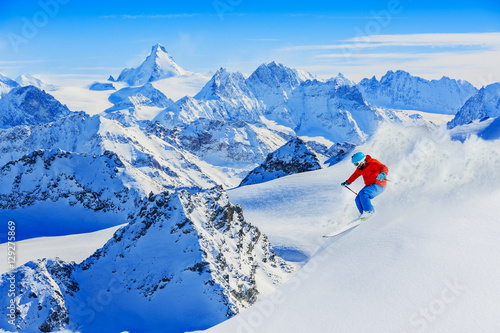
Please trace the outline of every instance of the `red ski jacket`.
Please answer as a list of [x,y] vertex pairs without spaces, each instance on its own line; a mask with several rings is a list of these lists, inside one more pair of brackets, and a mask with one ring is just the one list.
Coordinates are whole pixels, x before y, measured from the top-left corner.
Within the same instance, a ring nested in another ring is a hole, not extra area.
[[351,176],[347,181],[351,185],[359,176],[363,176],[363,179],[366,186],[374,184],[379,185],[385,187],[387,182],[385,179],[381,181],[375,178],[382,172],[388,174],[388,168],[377,160],[372,158],[369,154],[366,157],[366,162],[362,169],[356,168],[355,172]]

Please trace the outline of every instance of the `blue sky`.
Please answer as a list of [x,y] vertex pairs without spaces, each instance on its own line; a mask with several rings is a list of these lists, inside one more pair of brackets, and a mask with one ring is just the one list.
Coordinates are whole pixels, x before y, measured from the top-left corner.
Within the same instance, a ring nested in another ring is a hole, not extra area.
[[324,78],[333,76],[340,72],[355,81],[375,75],[379,77],[389,70],[403,69],[428,79],[439,78],[444,75],[454,78],[468,80],[477,86],[500,81],[500,1],[421,1],[411,0],[359,1],[262,1],[258,0],[150,1],[41,0],[37,1],[0,1],[0,73],[12,77],[25,73],[37,75],[52,81],[106,79],[110,74],[117,75],[123,68],[138,66],[155,43],[163,44],[179,65],[191,71],[212,72],[221,67],[249,74],[262,63],[275,60],[291,67],[302,68]]

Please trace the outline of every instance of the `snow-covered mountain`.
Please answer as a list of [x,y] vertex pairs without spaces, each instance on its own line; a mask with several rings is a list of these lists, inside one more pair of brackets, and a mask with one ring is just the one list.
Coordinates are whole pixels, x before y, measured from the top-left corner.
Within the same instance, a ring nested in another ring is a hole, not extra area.
[[281,64],[274,62],[267,64],[263,64],[256,69],[246,80],[246,83],[250,90],[257,99],[263,102],[268,113],[278,106],[285,104],[294,89],[298,87],[303,82],[307,80],[313,80],[314,76],[308,73],[300,72],[297,70],[289,68]]
[[70,110],[64,105],[63,105],[52,96],[33,86],[14,88],[0,99],[0,126],[5,128],[20,125],[33,125],[45,123],[53,121],[70,114]]
[[419,77],[413,76],[402,70],[395,71],[389,71],[378,81],[374,76],[370,79],[364,79],[356,85],[362,93],[364,98],[372,105],[389,108],[417,110],[431,112],[449,114],[456,114],[465,101],[476,93],[478,90],[466,81],[451,79],[443,76],[440,80],[427,80]]
[[341,143],[335,143],[323,154],[329,157],[330,158],[326,161],[330,166],[339,162],[345,158],[352,151],[357,146],[353,144],[348,142],[343,142]]
[[113,84],[114,83],[106,82],[94,82],[89,86],[89,90],[96,91],[103,91],[112,90],[116,90],[116,89]]
[[128,177],[123,175],[126,171],[125,167],[116,154],[110,151],[106,151],[101,155],[71,153],[57,149],[35,151],[17,160],[6,163],[0,170],[0,209],[16,209],[29,206],[42,201],[54,201],[63,200],[69,205],[79,204],[86,208],[94,210],[111,211],[122,210],[125,202],[133,208],[134,195],[129,194],[130,190],[126,183]]
[[452,128],[456,126],[467,124],[475,120],[480,120],[488,117],[492,118],[500,116],[500,83],[494,83],[480,89],[475,95],[468,99],[453,119],[448,124],[448,128]]
[[287,135],[270,129],[260,124],[251,124],[244,122],[226,122],[215,120],[199,119],[187,125],[167,128],[158,122],[149,125],[145,130],[176,146],[182,147],[209,164],[217,168],[226,179],[224,182],[229,188],[237,186],[250,170],[263,161],[267,155],[286,142]]
[[147,130],[167,141],[171,141],[203,159],[210,164],[223,167],[227,167],[233,164],[257,163],[265,159],[268,153],[272,152],[286,142],[284,134],[271,130],[264,126],[251,124],[244,122],[225,122],[216,120],[198,119],[188,125],[171,129],[166,128],[159,123],[152,124]]
[[[258,229],[245,221],[241,208],[230,203],[226,194],[220,187],[204,191],[184,189],[170,194],[166,192],[150,196],[141,203],[127,226],[117,231],[107,243],[81,264],[65,263],[58,260],[40,260],[23,265],[11,273],[15,277],[16,289],[22,291],[16,303],[16,311],[23,314],[16,319],[17,328],[24,332],[53,331],[65,328],[84,332],[133,330],[183,332],[189,330],[207,328],[236,314],[269,294],[289,277],[295,268],[273,253],[268,240]],[[10,281],[5,274],[0,282],[0,290],[8,291]],[[2,316],[0,327],[4,329],[13,328],[7,322],[7,316]],[[9,299],[5,297],[0,300],[3,312],[8,306]],[[122,320],[108,320],[117,316]]]
[[[128,187],[134,188],[145,196],[150,192],[157,193],[164,190],[182,187],[212,187],[218,184],[209,177],[214,168],[181,147],[176,147],[162,140],[154,135],[144,133],[141,129],[135,126],[127,127],[116,121],[99,116],[89,116],[82,113],[77,113],[50,123],[28,127],[20,126],[0,131],[0,148],[3,153],[0,159],[3,163],[20,158],[36,150],[58,148],[68,152],[100,155],[107,151],[115,152],[128,171],[122,176],[126,176]],[[224,184],[221,179],[219,184]]]
[[321,136],[334,142],[342,142],[347,141],[357,144],[367,139],[375,130],[378,122],[382,120],[382,116],[378,111],[371,108],[367,105],[358,89],[342,77],[324,82],[315,80],[303,82],[299,87],[294,90],[285,107],[273,110],[272,118],[280,124],[293,128],[298,135],[311,136]]
[[189,72],[177,65],[171,56],[167,52],[164,46],[160,44],[156,44],[152,49],[150,54],[142,64],[138,68],[125,69],[122,71],[116,81],[122,81],[127,83],[132,86],[140,85],[166,78],[189,74]]
[[19,83],[5,76],[0,73],[0,97],[1,99],[2,95],[7,93],[12,89],[16,87],[19,87]]
[[116,106],[107,110],[110,111],[123,109],[135,106],[155,106],[161,108],[165,108],[174,103],[173,101],[167,97],[160,91],[155,88],[149,83],[145,84],[145,85],[137,87],[125,87],[111,94],[108,100]]
[[36,87],[42,90],[52,91],[57,89],[57,87],[51,84],[44,83],[43,81],[35,77],[30,74],[23,74],[19,76],[18,76],[15,81],[21,86],[29,86],[31,85]]
[[204,118],[212,120],[229,121],[244,121],[252,123],[260,121],[260,116],[263,105],[253,95],[245,83],[245,79],[241,73],[231,73],[222,68],[217,71],[206,85],[202,88],[200,92],[193,97],[187,96],[181,99],[157,116],[154,120],[159,122],[168,127],[179,125],[187,124],[200,118]]
[[105,116],[110,119],[115,119],[128,126],[140,121],[150,120],[157,116],[163,109],[173,104],[173,100],[167,97],[159,90],[153,87],[151,83],[147,83],[142,86],[134,87],[125,87],[111,94],[108,99],[114,106],[105,110]]
[[293,174],[320,169],[322,160],[314,150],[309,147],[304,141],[299,138],[293,138],[280,148],[268,155],[263,163],[253,170],[244,178],[240,184],[240,186],[256,184]]
[[301,81],[304,77],[295,71],[274,63],[260,66],[246,81],[241,73],[230,73],[222,67],[196,96],[181,99],[162,112],[154,119],[166,127],[182,126],[201,118],[213,120],[236,122],[241,121],[269,126],[268,120],[282,126],[282,132],[295,131],[296,135],[315,136],[322,136],[334,142],[348,142],[358,143],[363,141],[372,133],[382,116],[379,111],[372,109],[365,103],[361,94],[352,82],[341,75],[326,82],[314,80]]

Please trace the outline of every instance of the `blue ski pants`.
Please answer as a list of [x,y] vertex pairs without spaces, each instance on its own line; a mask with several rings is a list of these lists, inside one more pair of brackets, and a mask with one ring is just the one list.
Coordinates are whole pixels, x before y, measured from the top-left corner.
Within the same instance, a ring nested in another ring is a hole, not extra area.
[[355,199],[356,205],[361,215],[365,211],[370,212],[374,212],[374,209],[371,203],[371,200],[380,194],[385,190],[385,187],[374,184],[370,185],[364,187],[358,194]]

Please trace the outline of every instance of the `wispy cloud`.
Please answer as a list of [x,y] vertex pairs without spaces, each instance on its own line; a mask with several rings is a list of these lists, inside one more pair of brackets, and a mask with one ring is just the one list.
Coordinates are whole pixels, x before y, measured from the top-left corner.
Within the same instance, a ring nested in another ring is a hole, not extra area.
[[180,14],[164,14],[144,15],[140,14],[140,15],[123,14],[115,15],[104,15],[99,17],[99,18],[104,19],[163,19],[182,18],[193,17],[201,15],[202,14],[192,13],[182,13]]
[[105,71],[109,71],[109,72],[117,70],[121,70],[124,68],[120,67],[112,67],[100,66],[96,66],[94,67],[73,67],[72,70],[81,70],[86,71],[90,70]]
[[[322,19],[347,20],[358,20],[379,19],[387,19],[387,17],[383,16],[372,15],[368,16],[367,15],[363,16],[359,16],[351,15],[353,16],[345,15],[335,15],[317,14],[295,13],[288,13],[290,14],[285,14],[285,16],[294,17],[309,17]],[[391,19],[395,19],[396,18],[401,19],[405,17],[397,17],[393,16],[395,17],[391,17]]]
[[367,43],[378,43],[382,46],[428,46],[443,47],[466,46],[500,47],[500,33],[496,32],[490,33],[440,33],[418,34],[392,35],[379,35],[363,36],[342,40],[342,42]]
[[323,45],[305,45],[293,46],[282,49],[284,51],[303,51],[345,49],[343,50],[353,49],[361,49],[398,46],[401,47],[416,47],[420,46],[437,47],[450,47],[465,46],[491,48],[500,48],[500,33],[495,32],[491,33],[445,33],[423,34],[389,35],[376,35],[356,37],[338,41],[340,43]]
[[318,45],[306,45],[294,46],[286,47],[279,50],[282,51],[305,51],[324,50],[347,49],[351,49],[373,48],[383,46],[385,46],[378,43],[357,43],[347,44],[340,44]]
[[0,61],[0,65],[14,65],[31,64],[38,63],[47,62],[47,60],[43,60],[39,59],[37,60],[22,60],[4,61]]
[[317,58],[348,58],[369,59],[373,59],[377,58],[386,59],[400,59],[421,58],[429,55],[429,53],[368,53],[355,53],[351,54],[345,53],[335,53],[333,54],[324,54],[314,56]]
[[246,39],[249,41],[266,41],[264,42],[273,41],[281,41],[281,39],[264,38],[253,38],[251,39]]
[[344,71],[348,76],[353,74],[358,79],[371,74],[383,75],[388,69],[404,69],[415,75],[422,75],[432,79],[445,75],[452,77],[465,79],[479,87],[500,80],[500,68],[497,63],[500,58],[500,32],[494,32],[490,33],[443,33],[392,35],[372,35],[339,40],[335,43],[320,45],[301,45],[288,47],[278,50],[287,54],[292,54],[308,69],[315,72],[328,71]]

